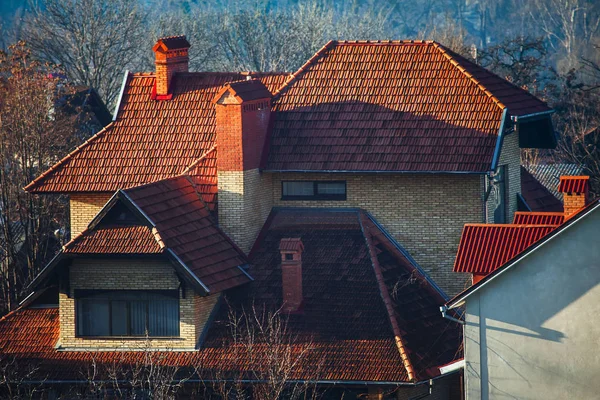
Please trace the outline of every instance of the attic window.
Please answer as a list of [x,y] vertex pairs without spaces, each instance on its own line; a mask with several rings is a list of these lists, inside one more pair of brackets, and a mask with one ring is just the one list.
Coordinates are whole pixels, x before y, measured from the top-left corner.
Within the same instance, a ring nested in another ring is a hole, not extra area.
[[76,319],[77,337],[101,337],[116,336],[143,337],[147,335],[151,337],[179,337],[179,304],[178,291],[76,291],[75,295],[77,307]]
[[282,200],[346,200],[346,181],[282,181]]

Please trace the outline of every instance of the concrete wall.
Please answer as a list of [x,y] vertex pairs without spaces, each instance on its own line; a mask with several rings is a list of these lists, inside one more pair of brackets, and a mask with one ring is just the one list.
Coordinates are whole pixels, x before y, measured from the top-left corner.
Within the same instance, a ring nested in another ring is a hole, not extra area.
[[600,367],[600,249],[597,243],[600,230],[600,211],[596,210],[586,218],[576,223],[469,298],[466,307],[465,346],[467,399],[587,399],[598,398],[600,391],[600,381],[597,377]]
[[75,259],[69,270],[70,288],[70,297],[65,293],[60,293],[59,298],[60,332],[60,347],[66,349],[81,349],[122,348],[143,350],[149,348],[172,349],[194,349],[213,308],[217,302],[219,295],[202,297],[193,292],[191,288],[187,287],[185,299],[180,290],[180,338],[154,339],[149,341],[131,338],[108,338],[96,339],[76,337],[75,304],[74,293],[75,289],[141,290],[174,290],[179,288],[180,282],[176,275],[172,265],[167,261],[163,261],[143,259],[120,260],[116,259]]
[[72,193],[70,196],[70,216],[71,238],[73,238],[83,231],[91,221],[111,197],[113,193]]

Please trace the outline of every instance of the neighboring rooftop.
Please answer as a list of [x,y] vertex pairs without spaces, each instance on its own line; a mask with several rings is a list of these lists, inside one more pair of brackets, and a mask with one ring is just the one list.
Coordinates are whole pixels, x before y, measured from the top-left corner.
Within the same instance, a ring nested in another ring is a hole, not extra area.
[[[537,212],[563,212],[562,193],[556,191],[559,181],[557,177],[553,191],[550,191],[548,187],[540,182],[537,177],[530,173],[526,167],[521,166],[521,196],[526,204],[526,208],[530,211]],[[554,178],[550,179],[549,176],[539,175],[536,176],[541,176],[549,182],[554,182]],[[559,193],[561,197],[559,197],[554,193]]]
[[547,164],[532,164],[523,167],[553,195],[557,199],[562,202],[563,198],[562,193],[558,190],[560,178],[562,176],[578,176],[583,174],[583,167],[577,164],[565,163],[551,163]]

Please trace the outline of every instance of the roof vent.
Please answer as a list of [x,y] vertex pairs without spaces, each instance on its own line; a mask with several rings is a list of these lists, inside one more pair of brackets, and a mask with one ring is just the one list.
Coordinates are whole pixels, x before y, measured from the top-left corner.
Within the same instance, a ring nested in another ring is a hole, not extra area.
[[282,271],[282,278],[283,300],[282,310],[289,313],[298,312],[302,305],[303,300],[302,281],[302,254],[304,247],[300,238],[283,238],[280,242],[281,261]]

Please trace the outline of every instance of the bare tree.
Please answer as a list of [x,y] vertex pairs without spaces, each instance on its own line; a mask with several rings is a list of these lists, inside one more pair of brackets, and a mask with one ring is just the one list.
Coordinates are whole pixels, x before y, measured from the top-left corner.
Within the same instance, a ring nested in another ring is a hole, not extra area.
[[33,4],[31,13],[27,17],[23,37],[31,47],[33,54],[41,60],[59,65],[63,68],[72,83],[95,88],[108,106],[113,106],[119,91],[123,74],[125,69],[138,69],[141,55],[146,49],[141,46],[145,41],[144,15],[137,0],[44,0],[42,4]]
[[0,253],[0,311],[14,309],[24,286],[33,278],[55,250],[56,241],[52,231],[65,223],[65,200],[56,196],[37,196],[26,193],[22,188],[51,165],[70,148],[77,144],[78,138],[74,133],[74,117],[62,111],[58,101],[68,92],[68,88],[60,78],[56,78],[51,68],[32,61],[28,48],[21,42],[10,47],[8,52],[0,52],[0,85],[4,94],[0,107],[0,203],[0,240],[3,244]]
[[[311,354],[315,347],[310,338],[302,338],[290,330],[287,317],[280,310],[270,311],[263,307],[252,306],[249,311],[243,310],[237,312],[230,307],[228,322],[229,332],[227,347],[232,363],[228,371],[215,371],[210,388],[223,399],[242,399],[251,397],[258,400],[299,399],[316,398],[320,395],[315,384],[323,360]],[[304,377],[301,381],[296,378],[301,370]],[[203,372],[199,370],[198,374],[202,376]]]

